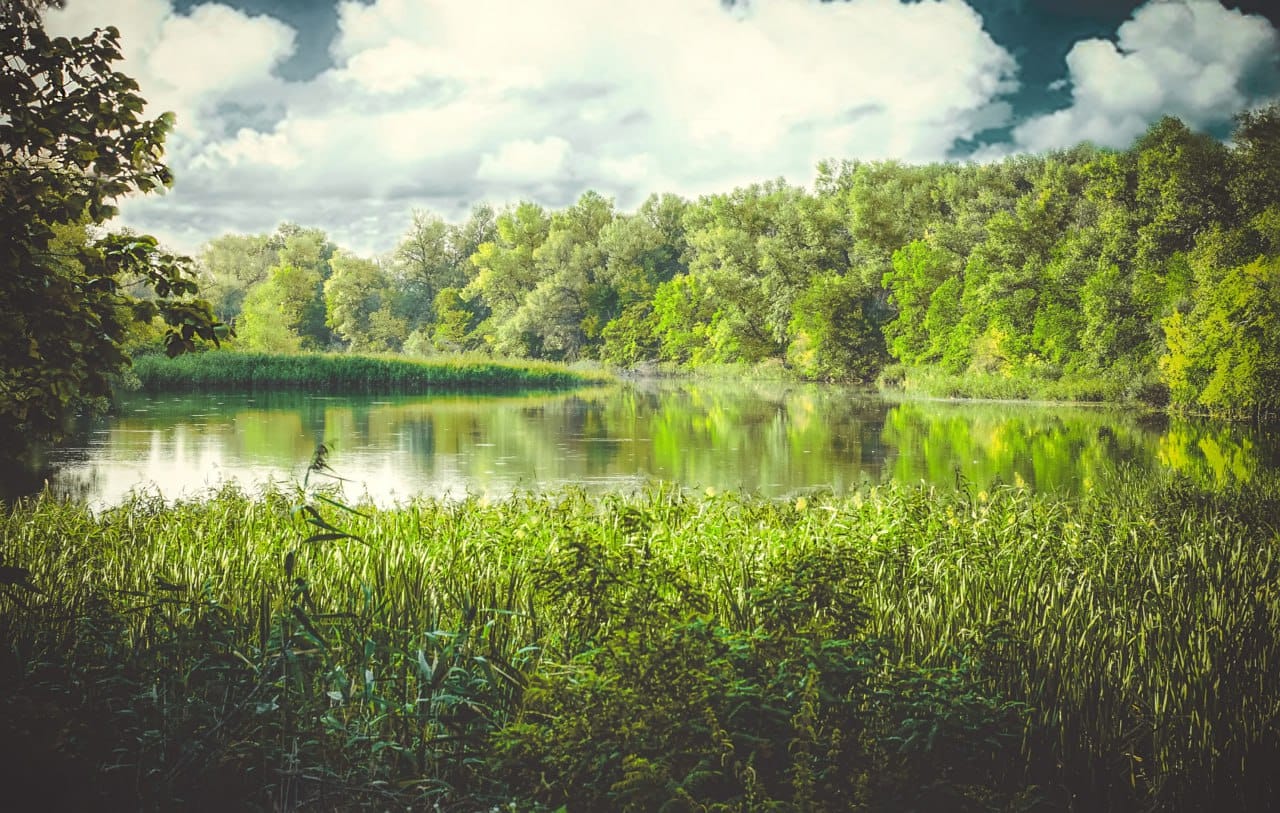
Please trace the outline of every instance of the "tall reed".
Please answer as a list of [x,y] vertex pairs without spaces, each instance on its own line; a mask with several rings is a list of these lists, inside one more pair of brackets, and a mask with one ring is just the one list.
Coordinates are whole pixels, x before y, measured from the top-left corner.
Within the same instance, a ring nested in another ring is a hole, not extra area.
[[330,393],[420,393],[436,391],[469,391],[527,389],[560,389],[601,383],[607,379],[603,374],[588,373],[549,363],[462,357],[437,360],[412,359],[395,356],[366,356],[343,354],[275,354],[210,351],[170,359],[158,354],[135,358],[132,369],[146,391],[251,391],[256,389],[301,390]]
[[[697,495],[659,484],[636,495],[592,497],[574,490],[505,500],[420,501],[395,509],[342,510],[337,496],[276,489],[250,495],[230,487],[199,500],[168,504],[144,494],[102,514],[46,496],[21,504],[0,518],[2,564],[28,569],[32,587],[0,584],[0,634],[11,657],[3,663],[11,730],[44,724],[21,703],[52,703],[60,726],[83,714],[129,736],[105,744],[88,734],[49,748],[107,765],[150,793],[244,804],[270,788],[276,808],[324,803],[373,808],[408,801],[489,804],[537,795],[504,773],[495,743],[529,733],[529,687],[542,702],[602,646],[652,650],[693,618],[753,641],[750,658],[770,658],[763,636],[779,619],[838,638],[865,633],[886,670],[936,670],[969,663],[975,692],[1026,706],[1016,777],[1043,805],[1105,810],[1264,808],[1278,789],[1274,768],[1280,753],[1280,477],[1267,475],[1228,491],[1208,493],[1179,480],[1122,476],[1076,500],[1037,495],[1012,485],[987,492],[876,487],[843,498],[811,496],[783,503],[733,494]],[[962,714],[962,693],[933,714]],[[638,709],[657,699],[633,696]]]

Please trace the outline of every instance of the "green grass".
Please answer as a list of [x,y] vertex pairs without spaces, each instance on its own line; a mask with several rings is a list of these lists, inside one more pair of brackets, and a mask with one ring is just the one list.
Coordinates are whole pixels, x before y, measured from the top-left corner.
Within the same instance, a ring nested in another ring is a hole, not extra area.
[[1280,755],[1280,479],[1270,474],[1228,491],[1205,492],[1181,480],[1122,477],[1076,501],[1037,495],[1015,488],[947,493],[893,486],[787,503],[727,494],[698,497],[660,486],[634,496],[590,497],[578,492],[351,512],[300,491],[248,495],[232,490],[172,506],[144,496],[102,514],[48,497],[22,504],[0,519],[4,565],[28,568],[33,588],[0,585],[2,767],[7,788],[40,789],[50,808],[383,809],[406,806],[478,809],[516,800],[520,809],[656,809],[663,804],[752,809],[1265,809],[1280,789],[1274,768]]
[[439,360],[418,360],[392,356],[365,356],[341,354],[301,354],[293,355],[214,351],[184,355],[172,360],[156,353],[135,358],[132,371],[146,391],[248,391],[258,389],[287,389],[334,393],[421,393],[447,391],[558,389],[602,383],[607,377],[600,373],[575,370],[549,363],[495,360],[484,358],[462,357]]
[[1075,402],[1136,402],[1160,407],[1168,401],[1167,389],[1149,377],[1133,376],[1121,372],[1095,375],[1038,373],[1023,369],[1005,372],[968,370],[960,374],[949,373],[939,367],[891,365],[882,372],[877,382],[881,387],[937,398],[956,398],[1006,400],[1033,400]]

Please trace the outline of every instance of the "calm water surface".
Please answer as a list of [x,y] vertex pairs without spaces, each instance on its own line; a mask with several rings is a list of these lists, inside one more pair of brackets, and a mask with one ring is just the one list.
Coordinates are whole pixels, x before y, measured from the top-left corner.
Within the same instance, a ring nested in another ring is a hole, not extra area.
[[775,498],[819,490],[848,491],[866,483],[923,481],[949,488],[961,477],[978,487],[1020,482],[1037,489],[1073,493],[1089,488],[1109,467],[1121,462],[1149,470],[1175,468],[1207,483],[1249,478],[1260,468],[1280,466],[1280,448],[1275,433],[1249,426],[1167,420],[1100,408],[888,400],[857,390],[816,385],[698,384],[662,382],[547,395],[403,397],[322,397],[287,394],[128,397],[117,414],[94,424],[85,444],[56,450],[51,457],[53,490],[100,506],[117,503],[132,490],[143,489],[171,498],[198,495],[231,479],[253,489],[268,481],[299,482],[318,443],[331,447],[330,465],[346,479],[345,496],[389,505],[419,495],[460,498],[471,494],[501,497],[518,490],[543,491],[573,484],[597,491],[637,488],[656,478],[691,488],[739,489]]

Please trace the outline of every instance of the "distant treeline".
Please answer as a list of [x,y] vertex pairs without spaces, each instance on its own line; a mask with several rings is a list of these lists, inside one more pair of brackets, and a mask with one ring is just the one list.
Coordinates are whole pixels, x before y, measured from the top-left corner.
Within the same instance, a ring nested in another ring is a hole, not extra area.
[[979,382],[1016,382],[1010,393],[1169,402],[1176,408],[1242,416],[1276,412],[1280,398],[1280,105],[1240,116],[1229,146],[1165,117],[1124,152],[1084,146],[1045,155],[1017,155],[992,163],[822,162],[812,192],[777,180],[689,201],[671,194],[651,196],[635,213],[618,212],[611,200],[591,191],[560,212],[527,202],[499,212],[481,204],[459,225],[422,212],[389,256],[366,260],[336,248],[322,231],[285,224],[273,235],[227,235],[209,242],[199,256],[205,292],[224,319],[234,321],[241,348],[269,351],[333,349],[414,354],[468,350],[547,360],[597,359],[624,367],[652,360],[681,365],[781,363],[806,379],[870,382],[880,376],[973,394]]

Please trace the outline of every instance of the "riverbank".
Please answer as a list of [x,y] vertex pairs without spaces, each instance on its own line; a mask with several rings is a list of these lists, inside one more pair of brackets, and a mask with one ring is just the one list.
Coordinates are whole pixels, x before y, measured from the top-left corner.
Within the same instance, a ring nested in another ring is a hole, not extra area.
[[1024,370],[1013,373],[967,371],[962,374],[952,374],[938,367],[891,365],[884,369],[878,378],[877,385],[885,390],[929,397],[1001,401],[1034,401],[1050,403],[1102,403],[1137,406],[1147,409],[1160,409],[1168,406],[1168,390],[1158,382],[1139,377],[1062,375],[1035,375]]
[[1120,476],[1073,501],[1010,488],[945,492],[894,486],[780,502],[729,494],[694,495],[659,486],[634,496],[558,494],[350,511],[306,492],[273,490],[253,497],[232,490],[198,501],[167,504],[143,497],[96,515],[77,504],[46,499],[23,503],[0,522],[6,582],[0,589],[2,770],[10,795],[36,788],[51,807],[138,808],[179,805],[204,809],[449,807],[477,809],[515,801],[521,809],[653,809],[666,802],[877,809],[1263,809],[1276,792],[1280,664],[1280,478],[1270,472],[1245,485],[1209,492],[1175,477]]
[[561,389],[602,384],[612,379],[607,373],[596,371],[586,372],[547,362],[509,361],[478,357],[453,357],[439,360],[406,358],[401,356],[365,356],[346,354],[274,354],[212,351],[188,354],[172,359],[159,354],[143,355],[133,360],[132,371],[144,391],[208,391],[301,390],[334,394],[361,393],[411,393],[551,389]]

